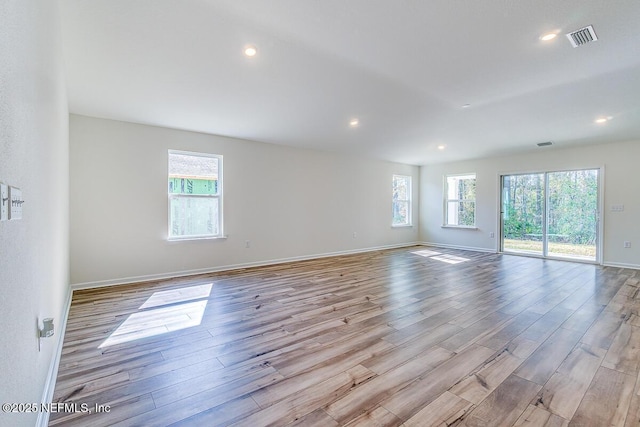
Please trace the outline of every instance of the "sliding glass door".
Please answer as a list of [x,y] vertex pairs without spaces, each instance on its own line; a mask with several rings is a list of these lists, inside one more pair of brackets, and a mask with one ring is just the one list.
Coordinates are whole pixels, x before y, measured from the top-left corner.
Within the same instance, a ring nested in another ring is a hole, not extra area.
[[527,174],[525,175],[513,175],[503,176],[502,185],[502,211],[503,222],[502,226],[503,246],[503,252],[521,252],[539,255],[543,255],[544,203],[544,174]]
[[598,169],[525,174],[503,175],[501,182],[501,249],[505,252],[521,253],[547,257],[567,258],[593,261],[597,261],[598,217]]
[[548,255],[560,257],[582,258],[595,261],[597,257],[598,213],[598,170],[582,170],[578,171],[555,172],[547,174],[548,186],[548,212],[547,216],[548,242]]

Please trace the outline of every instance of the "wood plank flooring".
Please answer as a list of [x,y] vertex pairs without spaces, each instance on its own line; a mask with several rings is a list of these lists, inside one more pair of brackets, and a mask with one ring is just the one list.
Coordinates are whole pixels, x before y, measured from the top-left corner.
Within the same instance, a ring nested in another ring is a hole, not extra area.
[[[424,247],[413,247],[74,292],[53,402],[84,404],[90,410],[51,413],[50,426],[589,426],[640,426],[640,271],[567,262]],[[96,411],[96,405],[109,408],[109,412]]]

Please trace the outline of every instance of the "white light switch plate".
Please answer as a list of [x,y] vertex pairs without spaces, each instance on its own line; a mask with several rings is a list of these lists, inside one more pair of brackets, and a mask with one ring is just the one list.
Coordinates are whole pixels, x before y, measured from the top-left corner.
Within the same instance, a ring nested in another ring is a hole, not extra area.
[[0,221],[4,221],[8,220],[9,199],[8,190],[8,186],[0,183]]
[[9,220],[15,220],[22,219],[22,206],[23,202],[22,197],[22,193],[20,189],[15,187],[9,187],[9,196],[10,200],[9,209]]

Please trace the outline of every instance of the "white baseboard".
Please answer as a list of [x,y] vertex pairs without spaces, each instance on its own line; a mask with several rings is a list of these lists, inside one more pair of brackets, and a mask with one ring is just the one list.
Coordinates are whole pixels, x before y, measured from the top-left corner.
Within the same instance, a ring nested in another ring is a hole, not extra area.
[[[65,304],[57,333],[57,339],[53,357],[50,364],[41,401],[42,404],[51,403],[53,398],[57,376],[63,345],[66,328],[73,292],[73,290],[69,287],[67,294]],[[49,423],[49,419],[50,413],[46,411],[39,411],[36,423],[36,427],[47,427]]]
[[[429,242],[421,242],[420,245],[426,246],[439,247],[443,248],[464,250],[488,253],[498,253],[498,250],[483,248],[462,246],[437,243]],[[624,268],[640,270],[640,265],[638,264],[619,263],[613,262],[608,262],[604,261],[601,265],[611,267]],[[590,263],[593,264],[593,262],[589,261],[585,261],[577,259],[559,259],[562,261]],[[557,260],[558,258],[553,258]]]
[[465,250],[470,251],[488,253],[498,253],[498,251],[494,249],[482,248],[478,247],[474,247],[455,245],[446,244],[429,242],[421,242],[420,244],[424,246],[428,246],[444,248],[451,249]]
[[273,265],[291,262],[317,259],[336,256],[347,255],[370,252],[374,251],[421,245],[419,241],[397,244],[357,249],[310,255],[269,260],[247,263],[234,264],[200,269],[177,271],[158,274],[128,277],[110,280],[106,280],[78,283],[70,285],[73,290],[87,289],[111,286],[123,284],[169,279],[171,278],[234,270]]
[[640,270],[640,265],[636,264],[619,263],[611,262],[603,262],[603,266],[613,267],[624,268]]

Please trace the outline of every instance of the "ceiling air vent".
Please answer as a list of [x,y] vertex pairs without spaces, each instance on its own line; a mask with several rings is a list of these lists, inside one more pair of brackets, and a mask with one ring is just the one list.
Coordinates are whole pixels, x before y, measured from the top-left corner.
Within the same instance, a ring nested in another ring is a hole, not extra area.
[[551,141],[546,141],[548,142],[542,142],[537,144],[538,148],[539,147],[549,146],[553,144],[552,143]]
[[572,32],[567,34],[566,35],[569,40],[574,48],[594,41],[599,40],[598,39],[592,26],[588,26],[581,29]]

